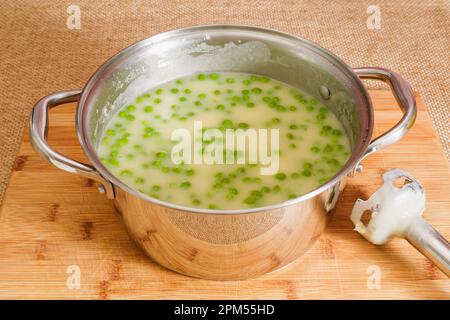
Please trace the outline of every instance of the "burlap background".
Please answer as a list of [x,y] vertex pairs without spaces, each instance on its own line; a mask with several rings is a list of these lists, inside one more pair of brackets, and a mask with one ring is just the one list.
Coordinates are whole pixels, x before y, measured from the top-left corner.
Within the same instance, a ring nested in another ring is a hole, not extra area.
[[[370,65],[383,66],[400,72],[423,96],[434,124],[439,133],[447,155],[450,151],[449,64],[449,1],[342,1],[336,4],[329,1],[250,1],[208,1],[204,0],[186,1],[157,0],[153,1],[89,1],[82,0],[64,1],[0,0],[0,204],[1,202],[31,107],[40,97],[57,90],[80,88],[101,63],[119,50],[136,41],[167,30],[201,24],[225,23],[253,25],[272,28],[310,39],[340,56],[351,66],[363,66]],[[66,29],[67,8],[71,3],[81,7],[81,30]],[[369,4],[378,4],[381,10],[381,30],[369,30],[366,25],[368,15],[366,11]]]

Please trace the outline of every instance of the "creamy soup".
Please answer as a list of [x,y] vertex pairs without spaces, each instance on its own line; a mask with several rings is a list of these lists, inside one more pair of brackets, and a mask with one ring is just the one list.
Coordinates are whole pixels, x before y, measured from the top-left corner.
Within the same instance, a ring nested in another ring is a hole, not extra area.
[[[333,113],[309,95],[281,82],[266,77],[240,73],[198,74],[168,82],[144,93],[123,106],[111,120],[104,131],[99,148],[99,154],[103,163],[115,176],[134,189],[155,198],[184,206],[211,209],[237,209],[259,207],[279,203],[303,195],[325,183],[340,170],[348,159],[350,150],[349,141],[341,124]],[[242,133],[249,133],[251,129],[256,135],[252,141],[248,138],[245,147],[230,149],[227,143],[227,134],[237,129]],[[177,154],[183,156],[182,161],[174,156],[180,149],[181,138],[175,139],[177,132],[191,133],[189,139],[183,140],[192,142],[191,157],[187,156],[187,149]],[[271,166],[266,162],[250,160],[250,152],[263,150],[264,143],[272,157]],[[213,139],[203,134],[210,129],[215,129]],[[217,162],[205,161],[207,155],[214,155]],[[258,141],[256,148],[250,144]],[[261,132],[267,132],[265,139]],[[223,163],[218,160],[223,155]]]

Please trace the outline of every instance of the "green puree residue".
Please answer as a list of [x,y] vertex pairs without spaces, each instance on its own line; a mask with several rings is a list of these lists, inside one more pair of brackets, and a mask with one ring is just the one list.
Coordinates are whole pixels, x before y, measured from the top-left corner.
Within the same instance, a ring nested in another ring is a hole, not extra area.
[[[190,207],[217,209],[237,209],[257,207],[283,202],[306,193],[325,183],[340,170],[349,157],[349,142],[342,126],[334,114],[312,97],[288,85],[266,77],[240,73],[211,73],[194,75],[169,82],[144,93],[123,106],[111,120],[104,131],[99,148],[100,159],[114,175],[134,189],[158,199]],[[279,129],[279,171],[273,175],[260,175],[260,164],[185,164],[175,165],[171,160],[172,147],[178,142],[171,140],[171,133],[177,128],[186,128],[192,132],[194,120],[201,120],[204,128],[216,128],[222,131],[228,128]]]

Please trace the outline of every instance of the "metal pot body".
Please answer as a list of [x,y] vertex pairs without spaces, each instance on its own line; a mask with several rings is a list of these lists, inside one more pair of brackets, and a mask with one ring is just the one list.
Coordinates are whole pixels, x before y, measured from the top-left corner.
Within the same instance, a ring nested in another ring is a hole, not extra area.
[[[144,200],[117,187],[115,195],[115,204],[123,219],[131,236],[137,243],[153,260],[170,269],[183,274],[206,279],[225,280],[245,279],[266,273],[284,266],[302,255],[316,240],[324,230],[329,215],[326,204],[330,199],[328,189],[306,200],[281,207],[252,213],[240,214],[199,214],[184,210],[176,209]],[[344,184],[338,182],[339,190],[333,194],[337,197]]]
[[[133,238],[151,258],[169,269],[191,276],[209,279],[227,280],[253,277],[279,268],[293,261],[305,252],[324,230],[328,217],[345,185],[346,178],[359,168],[359,163],[365,156],[399,140],[414,122],[416,111],[414,96],[408,84],[397,73],[381,68],[351,69],[333,54],[308,41],[270,30],[250,27],[217,25],[196,27],[168,32],[139,42],[118,53],[97,70],[83,89],[54,93],[40,100],[34,108],[31,116],[30,133],[32,144],[41,156],[61,169],[88,177],[100,182],[100,191],[113,200]],[[241,210],[206,210],[184,207],[161,201],[135,191],[109,172],[102,164],[96,152],[103,130],[113,115],[127,100],[149,88],[173,79],[195,73],[213,71],[229,71],[262,74],[290,84],[311,94],[332,110],[341,122],[351,143],[352,153],[347,163],[330,181],[307,194],[283,203],[261,208]],[[80,144],[92,164],[84,164],[68,158],[49,147],[46,141],[49,108],[71,101],[78,101],[76,126]],[[373,111],[370,99],[359,77],[383,80],[390,84],[404,114],[398,123],[389,131],[372,141]]]

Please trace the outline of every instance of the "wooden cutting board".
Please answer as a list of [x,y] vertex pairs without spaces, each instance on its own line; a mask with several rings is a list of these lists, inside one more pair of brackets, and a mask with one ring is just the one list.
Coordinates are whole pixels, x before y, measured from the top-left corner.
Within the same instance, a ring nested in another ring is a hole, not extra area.
[[[130,240],[119,217],[108,200],[98,193],[92,181],[60,171],[39,158],[30,145],[27,131],[17,158],[0,216],[0,298],[85,299],[138,298],[161,299],[335,299],[395,299],[450,298],[450,280],[404,240],[397,239],[384,246],[373,246],[354,231],[349,216],[353,204],[357,197],[365,199],[381,185],[381,173],[396,166],[408,171],[423,184],[427,192],[427,208],[424,217],[447,238],[450,238],[450,172],[440,144],[421,99],[418,95],[419,114],[415,125],[401,142],[367,158],[363,163],[364,171],[350,179],[327,230],[313,248],[297,261],[278,271],[251,280],[223,282],[194,279],[164,269],[147,258]],[[49,136],[50,144],[62,153],[80,160],[85,160],[74,131],[74,104],[60,107],[51,112]],[[391,93],[387,91],[371,91],[375,109],[376,126],[375,135],[384,132],[400,118],[401,114]],[[70,273],[74,268],[80,271],[80,289],[66,284]]]

